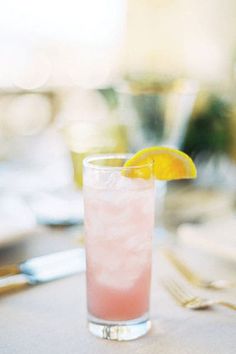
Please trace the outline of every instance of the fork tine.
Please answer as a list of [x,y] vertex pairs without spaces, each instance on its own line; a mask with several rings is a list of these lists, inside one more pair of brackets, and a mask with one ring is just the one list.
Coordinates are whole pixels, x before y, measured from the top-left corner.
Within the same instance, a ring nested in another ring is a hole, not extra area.
[[190,291],[185,288],[182,284],[180,285],[176,280],[172,279],[170,280],[173,286],[176,290],[176,291],[180,293],[181,295],[185,300],[185,301],[193,298],[193,296],[190,292]]
[[173,285],[170,280],[166,280],[164,281],[163,282],[163,283],[166,289],[179,304],[184,305],[184,301],[185,302],[182,295],[178,292],[180,291],[176,291],[176,289]]
[[167,279],[168,280],[163,281],[163,283],[167,290],[175,299],[175,300],[183,306],[184,306],[191,300],[193,300],[194,296],[175,280],[171,278]]

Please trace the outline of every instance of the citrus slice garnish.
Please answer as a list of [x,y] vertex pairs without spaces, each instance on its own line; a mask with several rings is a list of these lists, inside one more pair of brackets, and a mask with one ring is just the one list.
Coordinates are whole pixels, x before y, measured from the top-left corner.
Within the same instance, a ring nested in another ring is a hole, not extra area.
[[[124,164],[122,174],[127,177],[134,178],[141,178],[148,179],[152,176],[159,180],[165,180],[190,179],[196,178],[197,174],[196,168],[191,158],[186,154],[182,151],[167,147],[158,146],[154,146],[139,151],[133,156]],[[138,167],[136,168],[128,168],[130,167]]]

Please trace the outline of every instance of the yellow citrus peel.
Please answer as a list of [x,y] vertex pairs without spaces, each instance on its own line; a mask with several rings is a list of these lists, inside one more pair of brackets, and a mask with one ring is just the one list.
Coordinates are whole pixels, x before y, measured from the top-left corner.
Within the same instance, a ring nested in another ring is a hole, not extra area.
[[143,149],[138,152],[128,160],[126,162],[123,167],[122,174],[127,177],[132,178],[141,178],[148,179],[154,176],[155,179],[168,181],[169,180],[188,179],[192,179],[197,177],[197,171],[194,163],[190,157],[182,151],[167,147],[158,146],[154,146]]

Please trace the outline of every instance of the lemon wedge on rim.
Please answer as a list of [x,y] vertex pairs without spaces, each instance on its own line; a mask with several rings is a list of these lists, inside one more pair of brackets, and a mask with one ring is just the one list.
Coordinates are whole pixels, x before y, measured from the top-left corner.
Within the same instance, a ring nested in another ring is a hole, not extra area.
[[[128,160],[126,162],[123,167],[124,167],[122,174],[127,177],[134,178],[141,178],[148,179],[152,176],[159,180],[163,180],[192,179],[197,177],[197,171],[194,163],[190,157],[182,151],[167,147],[158,146],[154,146],[143,149],[138,152]],[[131,167],[138,167],[136,168],[129,168]]]

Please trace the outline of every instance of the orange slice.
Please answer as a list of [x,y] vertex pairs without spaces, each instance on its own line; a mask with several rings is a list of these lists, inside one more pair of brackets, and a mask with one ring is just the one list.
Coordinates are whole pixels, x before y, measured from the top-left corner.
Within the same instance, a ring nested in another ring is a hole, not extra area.
[[[159,180],[165,180],[190,179],[196,178],[197,174],[196,168],[191,158],[186,154],[182,151],[166,147],[159,146],[154,146],[139,151],[124,164],[124,168],[122,172],[125,176],[132,178],[141,178],[148,179],[152,176]],[[139,168],[128,168],[130,167],[141,167]]]

